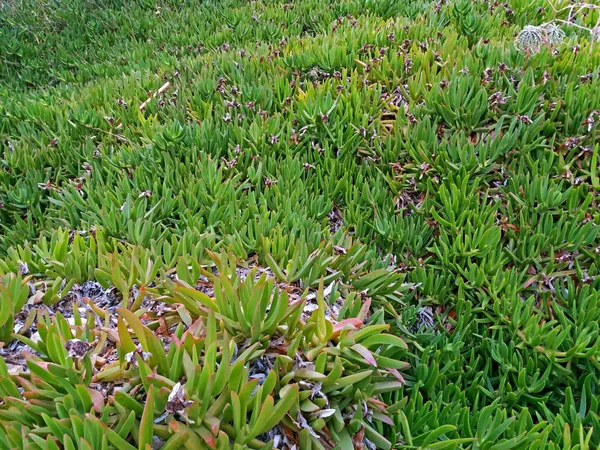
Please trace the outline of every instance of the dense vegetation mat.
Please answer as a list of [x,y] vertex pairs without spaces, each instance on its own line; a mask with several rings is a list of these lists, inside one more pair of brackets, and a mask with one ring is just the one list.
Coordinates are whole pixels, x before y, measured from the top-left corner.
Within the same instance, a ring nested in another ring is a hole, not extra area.
[[[0,3],[0,449],[270,448],[291,449],[457,448],[474,449],[591,449],[600,447],[600,393],[598,179],[600,86],[597,7],[568,9],[542,1],[417,1],[371,0],[225,1],[11,0]],[[556,20],[566,10],[574,27]]]

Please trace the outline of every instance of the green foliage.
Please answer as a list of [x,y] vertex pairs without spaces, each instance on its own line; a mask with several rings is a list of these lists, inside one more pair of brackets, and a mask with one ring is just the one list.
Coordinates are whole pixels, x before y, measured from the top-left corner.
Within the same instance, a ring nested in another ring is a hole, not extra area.
[[[324,290],[323,276],[319,289],[288,304],[288,295],[274,284],[274,278],[256,277],[257,267],[248,270],[242,282],[233,256],[212,254],[218,276],[196,261],[195,266],[212,275],[215,298],[187,286],[185,282],[166,280],[150,289],[164,306],[158,315],[151,309],[102,308],[89,302],[85,318],[80,316],[78,303],[71,308],[75,318],[71,325],[60,312],[52,317],[40,310],[36,326],[41,338],[37,341],[18,334],[12,336],[30,346],[37,356],[27,356],[27,371],[12,377],[3,358],[0,368],[0,387],[4,403],[0,408],[0,419],[6,428],[0,432],[0,443],[7,448],[69,446],[71,441],[97,448],[146,448],[157,435],[167,448],[179,448],[183,445],[206,448],[268,448],[260,436],[283,424],[293,433],[310,432],[302,438],[314,448],[323,448],[322,440],[329,442],[349,441],[362,428],[363,414],[370,414],[372,423],[367,434],[386,448],[393,446],[384,436],[384,427],[393,423],[380,396],[405,384],[400,372],[409,366],[400,360],[408,348],[403,340],[386,332],[390,327],[378,313],[364,326],[369,304],[362,304],[356,317],[349,314],[357,295],[356,291],[341,293],[334,287]],[[123,253],[110,253],[113,260],[138,262],[141,249],[136,246]],[[345,313],[332,317],[326,299],[341,304]],[[139,271],[132,279],[138,284],[149,272]],[[316,309],[305,307],[316,296]],[[104,392],[110,385],[115,393],[110,397]],[[105,325],[99,328],[94,325],[98,319]]]
[[10,337],[12,333],[14,324],[14,314],[20,312],[28,298],[29,290],[27,283],[27,279],[23,280],[21,274],[7,273],[0,282],[0,341],[7,341]]
[[[543,448],[588,449],[600,447],[598,415],[600,364],[598,161],[600,106],[599,55],[590,37],[573,28],[522,31],[529,24],[551,24],[555,15],[544,0],[405,2],[391,0],[295,1],[87,1],[11,0],[0,6],[0,448],[99,449],[124,448],[272,448],[276,436],[286,436],[301,449],[408,448]],[[590,28],[599,20],[593,8],[575,23]]]

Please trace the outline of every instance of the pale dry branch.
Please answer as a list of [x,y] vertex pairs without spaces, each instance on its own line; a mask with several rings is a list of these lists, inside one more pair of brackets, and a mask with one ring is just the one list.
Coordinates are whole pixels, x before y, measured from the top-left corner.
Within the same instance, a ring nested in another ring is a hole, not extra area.
[[147,104],[154,98],[161,94],[170,86],[170,82],[166,82],[163,86],[161,86],[157,92],[152,96],[150,97],[139,106],[139,110],[142,111],[146,108]]

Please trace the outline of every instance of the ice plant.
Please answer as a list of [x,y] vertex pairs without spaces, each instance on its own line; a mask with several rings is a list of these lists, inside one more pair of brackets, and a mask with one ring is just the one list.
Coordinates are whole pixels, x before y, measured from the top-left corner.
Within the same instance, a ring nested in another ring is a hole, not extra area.
[[600,449],[599,382],[600,340],[599,142],[598,7],[594,3],[444,0],[402,2],[397,0],[116,2],[23,0],[0,2],[0,449],[211,449],[344,450],[456,448]]

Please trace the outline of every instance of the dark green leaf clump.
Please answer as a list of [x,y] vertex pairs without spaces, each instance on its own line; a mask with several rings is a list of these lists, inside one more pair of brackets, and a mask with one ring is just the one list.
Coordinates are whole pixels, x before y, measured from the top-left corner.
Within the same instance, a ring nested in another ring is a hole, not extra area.
[[592,5],[550,5],[547,0],[469,1],[321,0],[275,1],[100,1],[8,0],[0,8],[0,449],[212,448],[345,449],[401,448],[528,449],[591,449],[600,447],[600,317],[599,154],[600,86],[597,33],[600,10]]

